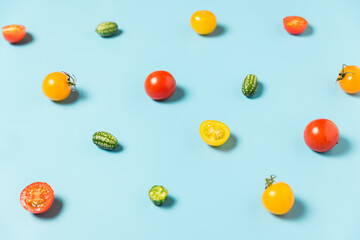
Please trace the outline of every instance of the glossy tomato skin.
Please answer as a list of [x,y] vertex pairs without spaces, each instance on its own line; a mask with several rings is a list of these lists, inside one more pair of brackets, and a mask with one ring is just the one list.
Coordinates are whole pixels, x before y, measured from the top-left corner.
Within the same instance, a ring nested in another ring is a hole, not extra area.
[[23,207],[28,211],[32,213],[37,214],[42,213],[48,210],[51,206],[54,200],[54,191],[50,185],[44,182],[35,182],[25,187],[20,196],[20,202]]
[[344,92],[351,94],[355,93],[360,92],[360,68],[356,66],[351,65],[349,66],[345,66],[341,72],[339,74],[338,81],[337,81],[340,86]]
[[331,121],[327,119],[318,119],[309,123],[306,127],[304,133],[304,140],[308,147],[317,152],[324,152],[328,151],[332,148],[338,143],[339,139],[339,131],[336,125]]
[[203,141],[209,145],[214,146],[219,146],[223,144],[227,141],[230,136],[230,131],[229,127],[225,124],[219,121],[213,120],[207,120],[203,122],[202,122],[199,129],[201,138],[203,139]]
[[291,188],[288,184],[281,182],[277,182],[268,187],[263,193],[262,198],[262,203],[265,208],[270,212],[277,215],[282,215],[287,213],[290,211],[294,204],[295,199],[294,194]]
[[19,42],[24,39],[24,38],[26,34],[26,30],[24,26],[20,25],[9,25],[2,28],[2,30],[3,36],[5,40],[11,43],[15,43]]
[[285,17],[283,20],[284,27],[287,32],[293,35],[297,35],[301,33],[307,28],[308,24],[308,23],[304,18],[297,16],[287,16],[289,17]]
[[53,72],[46,76],[46,77],[43,82],[42,89],[45,96],[54,101],[60,101],[65,99],[69,96],[72,87],[68,80],[69,80],[69,76],[62,72]]
[[174,93],[176,89],[176,82],[174,78],[169,72],[160,70],[161,71],[156,71],[151,73],[146,79],[144,84],[145,90],[148,96],[154,100],[163,100],[168,98],[172,96]]
[[194,31],[201,35],[205,35],[209,34],[215,30],[217,23],[215,15],[212,12],[204,10],[200,10],[202,11],[196,11],[192,16],[190,22],[192,27]]

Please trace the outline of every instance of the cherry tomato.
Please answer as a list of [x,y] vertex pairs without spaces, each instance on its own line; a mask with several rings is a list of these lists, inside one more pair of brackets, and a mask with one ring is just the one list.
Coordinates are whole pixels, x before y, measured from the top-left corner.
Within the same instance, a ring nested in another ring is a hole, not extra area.
[[327,119],[318,119],[309,123],[306,127],[304,133],[304,140],[308,147],[317,152],[324,152],[328,151],[332,148],[338,143],[339,139],[339,131],[336,125],[331,121]]
[[26,30],[24,26],[20,25],[9,25],[2,28],[2,32],[5,39],[7,41],[11,43],[15,43],[19,42],[24,38],[26,34]]
[[46,76],[46,77],[43,82],[42,89],[45,96],[54,101],[60,101],[65,99],[68,97],[73,85],[75,88],[75,82],[74,78],[70,76],[71,75],[65,72],[53,72]]
[[42,213],[48,210],[51,206],[53,202],[54,198],[54,192],[50,185],[44,182],[36,182],[27,186],[21,193],[20,198],[20,202],[23,207],[28,211],[37,214]]
[[304,18],[296,16],[288,16],[283,19],[283,22],[285,30],[289,33],[295,35],[302,33],[307,27],[308,25],[308,23]]
[[262,195],[262,203],[265,208],[270,212],[277,215],[281,215],[285,214],[289,212],[293,206],[295,201],[294,194],[290,186],[284,182],[280,182],[274,183],[274,180],[275,176],[271,175],[270,179],[266,179],[266,188]]
[[172,96],[176,89],[176,83],[174,78],[169,72],[163,71],[155,71],[148,76],[145,81],[144,87],[146,92],[149,97],[155,100],[163,100],[168,98]]
[[203,141],[212,146],[219,146],[225,143],[228,139],[230,135],[230,130],[227,125],[219,121],[211,120],[207,120],[203,122],[202,122],[200,126],[200,135],[203,140]]
[[194,31],[198,33],[198,34],[205,35],[209,34],[215,30],[217,24],[215,15],[211,12],[209,11],[204,10],[200,11],[197,11],[192,15],[190,23]]
[[339,74],[337,81],[344,92],[351,94],[355,93],[360,92],[360,68],[356,66],[350,65],[352,66],[348,66],[344,64],[342,70]]

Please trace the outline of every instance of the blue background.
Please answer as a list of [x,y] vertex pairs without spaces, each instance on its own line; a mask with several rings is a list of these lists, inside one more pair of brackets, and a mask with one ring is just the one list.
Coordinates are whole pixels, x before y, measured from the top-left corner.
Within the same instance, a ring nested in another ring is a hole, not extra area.
[[[356,0],[318,1],[309,0],[295,1],[238,0],[128,1],[105,0],[93,1],[49,1],[1,0],[0,5],[0,25],[23,24],[30,35],[22,45],[12,45],[0,38],[1,91],[0,144],[0,239],[170,239],[174,240],[197,239],[360,239],[359,173],[360,117],[359,107],[360,95],[346,95],[335,82],[342,64],[359,65],[360,16],[358,12],[360,2]],[[280,217],[268,213],[260,203],[265,181],[270,174],[277,174],[277,180],[287,182],[293,189],[297,200],[290,214]],[[308,122],[318,118],[329,118],[337,124],[341,137],[338,145],[324,155],[313,152],[304,144],[303,131]],[[24,187],[35,181],[45,181],[53,186],[56,196],[55,203],[47,213],[37,216],[25,211],[19,203],[19,195]],[[78,80],[78,93],[61,103],[52,102],[43,95],[41,85],[46,75],[55,71],[74,73]],[[177,81],[178,91],[166,102],[153,102],[145,93],[143,86],[147,74],[160,69],[169,71]],[[224,146],[217,148],[210,147],[201,140],[198,129],[201,122],[208,119],[219,120],[229,125],[232,136]],[[207,37],[196,35],[189,23],[192,13],[203,8],[216,14],[219,27],[213,35]],[[91,141],[93,133],[102,130],[115,134],[123,149],[114,153],[99,149]],[[293,36],[284,31],[282,18],[293,15],[303,16],[311,24],[301,36]],[[164,207],[155,207],[148,198],[148,190],[157,183],[169,189],[170,199]],[[257,75],[261,84],[259,91],[253,99],[247,99],[241,92],[241,84],[246,75],[251,73]],[[94,28],[103,21],[115,21],[122,31],[120,35],[105,39],[97,35]]]

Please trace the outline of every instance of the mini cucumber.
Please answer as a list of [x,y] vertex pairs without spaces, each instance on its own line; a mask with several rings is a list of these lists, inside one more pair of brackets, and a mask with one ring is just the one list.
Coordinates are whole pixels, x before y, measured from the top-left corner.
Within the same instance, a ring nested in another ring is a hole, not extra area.
[[160,206],[165,202],[168,195],[168,192],[166,188],[162,186],[160,186],[156,185],[152,187],[149,192],[149,196],[152,201],[156,206]]
[[114,22],[104,22],[102,23],[101,23],[97,26],[96,31],[100,36],[104,37],[108,37],[114,35],[118,30],[118,25]]
[[111,134],[107,132],[101,131],[94,133],[92,140],[93,138],[93,143],[99,147],[104,149],[107,150],[113,150],[118,146],[118,142],[116,138]]
[[246,97],[250,98],[254,95],[258,88],[258,79],[255,74],[250,74],[248,75],[247,75],[243,82],[242,87],[242,92]]

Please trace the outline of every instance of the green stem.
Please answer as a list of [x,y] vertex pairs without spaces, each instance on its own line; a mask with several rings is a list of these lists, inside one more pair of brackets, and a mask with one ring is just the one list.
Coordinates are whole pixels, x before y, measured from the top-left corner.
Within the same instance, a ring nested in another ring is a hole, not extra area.
[[67,82],[69,86],[73,86],[75,91],[76,89],[76,77],[73,75],[72,77],[69,73],[62,71],[62,73],[64,73],[68,78]]
[[344,68],[348,65],[344,64],[342,66],[342,72],[339,73],[339,78],[338,76],[337,81],[339,81],[343,79],[346,75],[347,74],[355,74],[351,72],[346,72],[345,73]]
[[266,181],[265,185],[265,189],[266,189],[272,185],[275,181],[274,179],[277,177],[275,175],[271,175],[270,178],[266,178],[265,181]]

